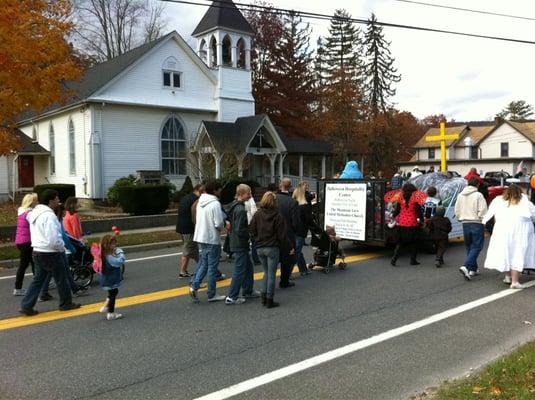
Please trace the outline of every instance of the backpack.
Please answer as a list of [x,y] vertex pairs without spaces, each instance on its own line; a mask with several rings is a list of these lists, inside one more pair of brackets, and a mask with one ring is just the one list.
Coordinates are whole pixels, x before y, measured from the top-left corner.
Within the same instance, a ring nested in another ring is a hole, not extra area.
[[435,202],[429,201],[423,204],[423,215],[425,220],[431,219],[435,215],[436,211],[437,205]]
[[99,244],[94,242],[91,246],[91,250],[90,250],[93,257],[93,262],[92,266],[94,271],[97,273],[102,274],[103,272],[103,268],[101,256],[101,248]]

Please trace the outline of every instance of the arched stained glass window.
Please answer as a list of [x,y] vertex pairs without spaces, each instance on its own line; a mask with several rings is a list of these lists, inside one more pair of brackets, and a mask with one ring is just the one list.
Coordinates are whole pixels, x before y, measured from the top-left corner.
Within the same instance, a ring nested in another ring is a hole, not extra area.
[[178,119],[174,116],[167,120],[163,127],[161,137],[161,147],[162,169],[163,173],[167,175],[186,175],[186,140],[184,128]]

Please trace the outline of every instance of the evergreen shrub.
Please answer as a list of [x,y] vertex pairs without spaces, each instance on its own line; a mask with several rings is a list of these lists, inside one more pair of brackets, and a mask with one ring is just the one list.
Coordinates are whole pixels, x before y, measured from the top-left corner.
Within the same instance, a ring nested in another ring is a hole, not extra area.
[[107,198],[108,202],[115,207],[119,202],[119,188],[127,186],[132,186],[136,183],[136,178],[133,174],[117,179],[112,186],[108,189]]
[[141,184],[135,185],[118,187],[118,201],[124,212],[136,215],[145,215],[164,214],[169,205],[169,199],[170,187],[166,184],[151,185],[147,184]]
[[39,197],[43,191],[47,189],[51,189],[55,190],[59,192],[59,197],[61,202],[64,203],[68,197],[75,197],[76,192],[74,184],[44,184],[40,185],[36,185],[33,190]]

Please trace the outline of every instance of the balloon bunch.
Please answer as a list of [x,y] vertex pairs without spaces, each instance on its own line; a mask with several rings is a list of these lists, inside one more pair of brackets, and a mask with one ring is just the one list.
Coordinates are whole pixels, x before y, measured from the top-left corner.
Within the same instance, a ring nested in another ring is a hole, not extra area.
[[113,233],[117,236],[120,235],[121,231],[120,230],[117,226],[113,225],[111,229]]

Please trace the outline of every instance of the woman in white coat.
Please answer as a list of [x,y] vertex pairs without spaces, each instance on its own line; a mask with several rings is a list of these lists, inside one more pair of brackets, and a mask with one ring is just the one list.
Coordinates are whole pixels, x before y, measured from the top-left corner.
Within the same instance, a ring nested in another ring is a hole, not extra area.
[[533,220],[535,222],[535,207],[522,192],[521,187],[512,184],[503,195],[495,198],[483,220],[484,224],[494,217],[495,223],[485,261],[485,268],[498,270],[505,273],[504,283],[510,284],[511,289],[521,289],[525,287],[519,283],[519,277],[524,268],[535,268],[535,237]]

